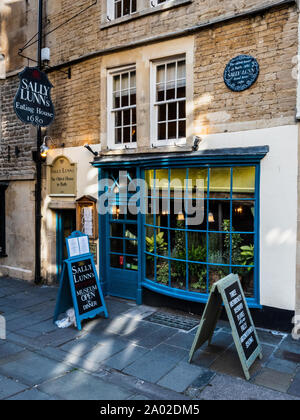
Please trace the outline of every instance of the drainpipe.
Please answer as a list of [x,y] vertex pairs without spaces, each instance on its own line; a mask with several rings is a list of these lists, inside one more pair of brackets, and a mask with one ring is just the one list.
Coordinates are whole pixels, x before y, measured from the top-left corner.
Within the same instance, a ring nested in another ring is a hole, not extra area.
[[[35,255],[35,283],[40,285],[41,281],[41,217],[42,219],[41,210],[41,198],[42,178],[41,173],[42,169],[42,165],[40,153],[40,149],[42,144],[42,134],[41,127],[37,127],[37,145],[36,168],[36,176],[35,199],[35,246],[36,250]],[[43,29],[43,0],[39,0],[38,19],[38,48],[37,55],[38,69],[42,71],[42,64],[41,53],[42,49]]]

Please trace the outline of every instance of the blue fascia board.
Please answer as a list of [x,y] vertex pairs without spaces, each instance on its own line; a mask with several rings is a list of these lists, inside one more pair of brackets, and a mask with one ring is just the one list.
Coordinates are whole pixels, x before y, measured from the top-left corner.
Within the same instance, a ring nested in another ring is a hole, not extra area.
[[269,146],[259,146],[255,147],[246,147],[203,150],[195,152],[177,153],[145,154],[104,156],[95,158],[91,165],[99,168],[104,167],[110,168],[115,167],[125,167],[137,166],[143,168],[154,166],[158,168],[168,166],[187,166],[211,164],[232,165],[232,164],[253,163],[259,163],[266,155],[269,151]]

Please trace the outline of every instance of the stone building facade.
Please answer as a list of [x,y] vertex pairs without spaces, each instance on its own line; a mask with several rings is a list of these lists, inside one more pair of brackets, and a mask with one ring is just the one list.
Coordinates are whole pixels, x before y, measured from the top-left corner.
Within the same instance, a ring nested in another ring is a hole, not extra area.
[[[225,0],[213,2],[206,0],[107,0],[86,2],[65,0],[45,2],[46,20],[44,46],[50,48],[51,57],[47,73],[53,85],[52,97],[56,112],[55,120],[46,133],[50,150],[44,167],[43,202],[43,276],[48,283],[56,281],[64,254],[62,238],[76,226],[76,200],[84,196],[99,199],[101,177],[115,177],[115,169],[133,170],[145,179],[159,179],[162,172],[169,181],[176,172],[180,179],[196,170],[205,171],[205,224],[196,233],[172,214],[159,213],[154,222],[140,216],[135,220],[122,222],[117,214],[98,218],[99,232],[94,238],[101,281],[107,293],[140,301],[146,292],[180,301],[205,303],[210,286],[221,275],[236,271],[245,284],[250,306],[270,319],[275,309],[281,317],[290,317],[300,303],[299,289],[298,220],[298,151],[299,133],[297,120],[298,88],[297,71],[299,12],[296,1]],[[1,81],[2,148],[11,145],[11,162],[0,156],[0,180],[14,180],[5,192],[9,204],[9,189],[21,182],[28,187],[18,189],[27,196],[27,212],[30,222],[23,227],[24,241],[32,241],[34,198],[34,168],[31,153],[35,140],[35,131],[19,123],[9,109],[19,69],[26,64],[11,50],[6,80]],[[231,59],[241,55],[253,56],[259,64],[259,78],[250,88],[241,92],[234,92],[225,85],[223,75],[225,67]],[[63,156],[76,168],[75,190],[52,194],[53,169]],[[32,36],[32,23],[36,17],[37,1],[25,1],[14,2],[23,18],[23,32],[18,29],[17,45],[21,48]],[[242,260],[241,255],[235,256],[233,249],[249,246],[253,253],[252,260]],[[179,258],[178,232],[184,232],[188,251]],[[23,261],[19,252],[19,266],[25,270],[32,270],[33,256]],[[159,253],[156,236],[164,232],[165,250]],[[203,257],[190,256],[189,251],[196,248],[206,252]],[[154,239],[154,251],[146,247],[146,237]],[[86,143],[99,154],[96,158],[85,148]],[[0,269],[14,264],[0,259]],[[14,38],[11,30],[6,37],[10,46]],[[192,152],[196,137],[200,140],[197,151]],[[128,102],[123,104],[126,88],[130,93]],[[15,158],[15,145],[20,145],[21,153]],[[25,52],[34,57],[34,44]],[[226,254],[226,238],[230,238],[228,251],[230,258]],[[171,97],[175,82],[178,96]],[[2,28],[9,19],[7,15],[2,18]],[[6,221],[8,243],[11,228]],[[186,280],[182,283],[176,273],[180,272]],[[166,96],[158,101],[162,90]],[[6,213],[9,219],[10,210],[7,204]],[[118,232],[118,226],[123,226],[123,233]],[[163,189],[171,191],[169,183]],[[71,68],[71,79],[66,75]],[[136,229],[126,228],[136,224]],[[198,281],[193,277],[194,268]]]

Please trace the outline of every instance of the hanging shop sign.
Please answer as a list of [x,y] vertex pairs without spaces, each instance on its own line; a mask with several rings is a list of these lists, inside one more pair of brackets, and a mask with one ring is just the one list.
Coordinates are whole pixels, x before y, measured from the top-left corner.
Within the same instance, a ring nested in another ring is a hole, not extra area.
[[70,307],[74,307],[77,329],[82,330],[81,324],[82,320],[94,317],[99,314],[104,313],[105,318],[108,318],[108,314],[92,254],[90,253],[88,237],[80,232],[75,231],[66,240],[68,254],[68,258],[64,261],[61,275],[60,284],[54,318],[54,322],[57,320],[59,315],[67,311]]
[[41,72],[37,67],[27,67],[19,74],[20,82],[18,90],[14,100],[14,109],[16,114],[21,121],[26,124],[31,124],[40,127],[47,127],[53,122],[55,114],[54,113],[54,107],[52,102],[50,93],[53,86],[45,73]]
[[229,89],[236,92],[240,92],[245,90],[251,87],[256,81],[259,75],[259,65],[256,59],[249,55],[239,55],[230,61],[226,67],[224,73],[224,79],[225,83]]
[[76,165],[71,163],[65,156],[58,156],[50,167],[50,195],[60,196],[71,195],[76,195],[76,187],[77,189],[76,180]]
[[213,285],[208,302],[206,306],[193,344],[190,353],[189,363],[191,362],[195,352],[207,341],[210,345],[214,331],[222,310],[222,303],[223,303],[229,319],[233,337],[246,379],[250,379],[249,369],[258,357],[262,360],[262,350],[250,312],[242,289],[238,275],[231,274]]

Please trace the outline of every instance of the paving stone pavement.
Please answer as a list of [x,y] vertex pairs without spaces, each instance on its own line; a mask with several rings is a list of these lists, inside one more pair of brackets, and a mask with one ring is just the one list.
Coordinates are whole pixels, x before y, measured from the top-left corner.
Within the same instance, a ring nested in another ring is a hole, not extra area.
[[[211,345],[205,345],[195,354],[192,364],[188,364],[188,356],[197,328],[187,331],[180,329],[180,323],[175,327],[149,322],[146,318],[157,311],[174,315],[174,311],[142,305],[138,306],[133,302],[110,297],[106,297],[109,319],[100,317],[84,322],[82,332],[74,328],[59,329],[52,321],[58,289],[54,287],[38,287],[16,279],[0,278],[0,314],[6,318],[6,340],[0,340],[0,399],[21,400],[159,400],[163,401],[220,400],[300,400],[300,343],[287,334],[257,329],[263,349],[263,360],[257,360],[250,370],[251,381],[245,380],[227,321],[219,321]],[[200,317],[178,313],[178,319],[184,326],[187,316],[200,321]]]

